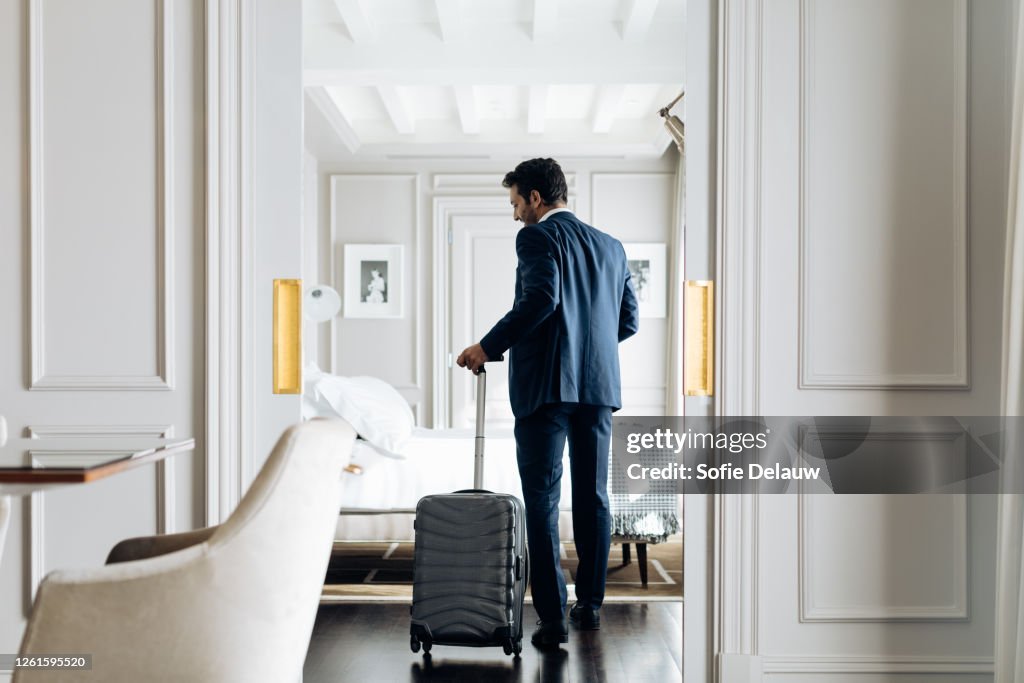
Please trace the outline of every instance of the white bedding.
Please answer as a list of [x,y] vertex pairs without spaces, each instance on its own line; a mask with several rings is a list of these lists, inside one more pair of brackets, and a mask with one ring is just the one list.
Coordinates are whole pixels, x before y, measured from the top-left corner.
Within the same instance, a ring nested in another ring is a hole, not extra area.
[[[474,430],[464,429],[436,430],[416,428],[403,451],[405,459],[395,459],[381,455],[365,442],[357,441],[350,462],[363,470],[361,474],[343,474],[342,514],[339,518],[336,540],[409,540],[413,538],[412,514],[366,515],[359,512],[390,510],[410,511],[414,509],[419,499],[426,495],[473,488]],[[488,429],[485,443],[484,488],[494,492],[507,493],[522,497],[516,461],[516,451],[512,429]],[[567,511],[571,508],[568,455],[563,457],[562,495],[560,509]],[[571,538],[569,515],[563,513],[561,523],[563,538]]]

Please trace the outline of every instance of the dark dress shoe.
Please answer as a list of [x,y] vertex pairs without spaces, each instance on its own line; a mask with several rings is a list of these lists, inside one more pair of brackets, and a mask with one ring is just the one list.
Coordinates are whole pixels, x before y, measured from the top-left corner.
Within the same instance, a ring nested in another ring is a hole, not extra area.
[[598,630],[600,627],[600,619],[599,610],[581,606],[577,603],[569,610],[569,620],[581,630]]
[[539,628],[535,630],[531,637],[531,641],[533,645],[541,649],[557,649],[560,643],[568,643],[568,627],[564,621],[560,621],[548,622],[538,621]]

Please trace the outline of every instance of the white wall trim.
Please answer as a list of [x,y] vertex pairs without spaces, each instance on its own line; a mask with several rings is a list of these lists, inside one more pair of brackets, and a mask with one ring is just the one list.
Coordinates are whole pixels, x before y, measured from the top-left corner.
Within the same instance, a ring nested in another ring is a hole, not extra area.
[[767,674],[976,674],[993,674],[995,670],[994,658],[988,657],[946,656],[839,655],[827,656],[764,655],[762,659],[763,672]]
[[760,621],[758,597],[762,578],[759,571],[759,537],[758,518],[759,496],[755,494],[717,496],[716,515],[715,565],[717,569],[715,580],[715,611],[718,618],[716,633],[716,652],[725,655],[757,655],[759,651],[759,633]]
[[[257,163],[254,135],[256,111],[255,97],[256,51],[253,43],[256,32],[256,4],[240,0],[239,5],[238,37],[239,63],[237,68],[238,80],[239,189],[238,262],[241,285],[239,289],[240,345],[239,351],[241,371],[239,377],[240,415],[238,481],[233,483],[231,510],[236,506],[254,477],[254,447],[256,427],[255,420],[256,366],[259,361],[255,356],[256,315],[254,309],[256,292],[260,283],[255,282],[256,250],[253,237],[257,229],[254,190],[254,169]],[[301,214],[297,212],[292,218],[296,221],[301,221]]]
[[29,86],[30,232],[31,368],[29,390],[91,391],[168,391],[174,388],[174,348],[173,189],[174,127],[173,123],[174,45],[173,2],[157,0],[156,91],[157,166],[156,170],[157,290],[157,374],[150,376],[118,375],[47,375],[45,352],[45,292],[44,125],[43,85],[44,81],[42,0],[29,0]]
[[762,230],[761,199],[764,22],[763,0],[748,3],[737,0],[722,0],[720,29],[719,142],[718,157],[723,160],[719,168],[718,244],[717,269],[719,274],[716,316],[720,323],[716,342],[719,361],[716,376],[716,415],[759,415],[762,346],[761,321]]
[[956,133],[950,141],[954,149],[953,243],[953,328],[952,373],[824,373],[815,371],[814,347],[811,338],[814,325],[810,304],[813,231],[808,227],[809,200],[814,194],[814,174],[809,171],[809,158],[814,139],[814,128],[807,106],[815,82],[815,61],[810,54],[815,0],[800,0],[800,86],[799,217],[799,389],[865,389],[888,390],[923,389],[969,389],[970,340],[968,335],[970,294],[968,273],[967,198],[967,148],[968,8],[966,0],[952,0],[955,14],[951,44],[954,55],[953,118]]
[[956,562],[954,580],[950,602],[945,604],[906,606],[880,604],[876,605],[834,606],[821,605],[816,602],[814,558],[816,554],[812,548],[809,524],[814,517],[813,504],[818,494],[798,494],[798,565],[799,621],[803,623],[818,622],[841,623],[879,623],[907,621],[936,623],[969,621],[970,617],[969,604],[969,580],[968,543],[969,513],[966,496],[954,495],[954,519],[950,529]]
[[[425,316],[429,293],[426,287],[417,286],[415,298],[416,305],[414,334],[416,342],[416,348],[414,356],[414,376],[416,395],[420,398],[413,407],[416,423],[420,425],[424,424],[425,411],[422,388],[424,384],[426,374],[423,361],[424,351],[427,347]],[[426,260],[430,253],[429,246],[429,238],[422,214],[422,186],[420,174],[414,174],[414,185],[415,225],[413,251],[416,257],[412,262],[414,270],[412,282],[420,283],[429,266]]]
[[[761,315],[761,184],[764,16],[763,1],[723,0],[719,5],[718,159],[722,160],[718,170],[717,281],[716,319],[720,322],[715,346],[719,361],[716,376],[715,415],[758,415],[760,401]],[[716,495],[714,527],[715,546],[713,599],[714,639],[712,643],[719,683],[738,680],[736,671],[746,671],[748,661],[759,662],[760,592],[758,495]],[[732,660],[741,661],[732,671],[725,665]]]
[[[500,173],[452,174],[439,173],[433,175],[433,190],[438,191],[449,191],[463,193],[472,193],[478,191],[501,196],[507,192],[502,185],[504,174]],[[567,186],[570,193],[575,192],[577,176],[574,172],[565,174]]]
[[106,438],[129,437],[168,438],[173,436],[173,425],[136,425],[30,425],[26,427],[30,439],[51,438]]
[[252,158],[252,87],[244,82],[251,72],[252,52],[247,37],[252,31],[252,5],[238,0],[206,0],[206,292],[206,472],[205,523],[210,526],[226,518],[241,498],[245,463],[250,461],[253,415],[250,369],[252,340],[252,305],[251,280],[253,254],[243,228],[251,215],[251,173],[246,170]]
[[176,4],[171,0],[159,0],[160,16],[157,29],[159,33],[158,56],[160,67],[158,71],[157,108],[159,119],[157,127],[158,145],[158,174],[157,210],[159,218],[159,230],[157,275],[158,293],[162,310],[158,316],[158,375],[164,379],[167,389],[175,389],[174,363],[175,359],[175,303],[174,232],[176,225],[174,213],[175,200],[174,181],[175,135],[174,116],[175,94],[174,9]]

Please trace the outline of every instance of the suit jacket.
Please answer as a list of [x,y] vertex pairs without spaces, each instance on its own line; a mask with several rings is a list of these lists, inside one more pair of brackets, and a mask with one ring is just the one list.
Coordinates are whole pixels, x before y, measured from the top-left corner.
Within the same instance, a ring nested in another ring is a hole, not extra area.
[[573,213],[562,210],[537,224],[523,227],[515,238],[518,261],[513,308],[480,340],[484,351],[491,359],[509,350],[509,388],[512,411],[516,417],[526,417],[545,403],[572,402],[621,408],[620,370],[617,344],[638,331],[638,307],[623,247],[618,240],[580,221]]

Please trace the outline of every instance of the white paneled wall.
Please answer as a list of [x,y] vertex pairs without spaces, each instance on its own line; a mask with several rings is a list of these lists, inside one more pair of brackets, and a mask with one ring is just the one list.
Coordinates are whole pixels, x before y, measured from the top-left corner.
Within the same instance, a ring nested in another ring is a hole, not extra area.
[[[202,361],[204,350],[203,60],[204,6],[200,1],[128,0],[82,3],[28,0],[0,5],[0,306],[5,320],[0,349],[0,411],[6,418],[12,439],[39,436],[41,447],[24,452],[3,451],[3,465],[94,460],[87,443],[95,437],[197,436],[197,451],[102,482],[53,490],[16,500],[0,567],[0,652],[16,652],[35,587],[48,570],[100,565],[113,543],[126,537],[191,529],[203,524],[203,400]],[[74,437],[82,444],[56,451],[43,445],[47,436]]]
[[[382,377],[414,398],[420,425],[433,426],[435,396],[446,395],[441,384],[447,371],[447,351],[458,352],[478,339],[450,339],[445,347],[447,313],[434,308],[447,281],[446,238],[450,220],[472,221],[473,207],[479,205],[481,221],[493,221],[496,216],[508,216],[508,236],[513,237],[517,229],[502,178],[517,161],[397,160],[389,163],[325,164],[319,165],[320,281],[332,283],[342,294],[343,245],[365,243],[402,244],[405,249],[405,316],[397,320],[336,319],[332,326],[333,340],[316,352],[321,366],[340,374],[368,374]],[[624,241],[668,242],[674,208],[675,152],[658,161],[624,161],[560,160],[570,183],[570,204],[581,218]],[[624,411],[633,414],[660,414],[664,411],[666,320],[644,318],[638,336],[622,345]],[[514,281],[508,281],[508,306],[512,303]],[[495,323],[508,309],[490,312]]]

